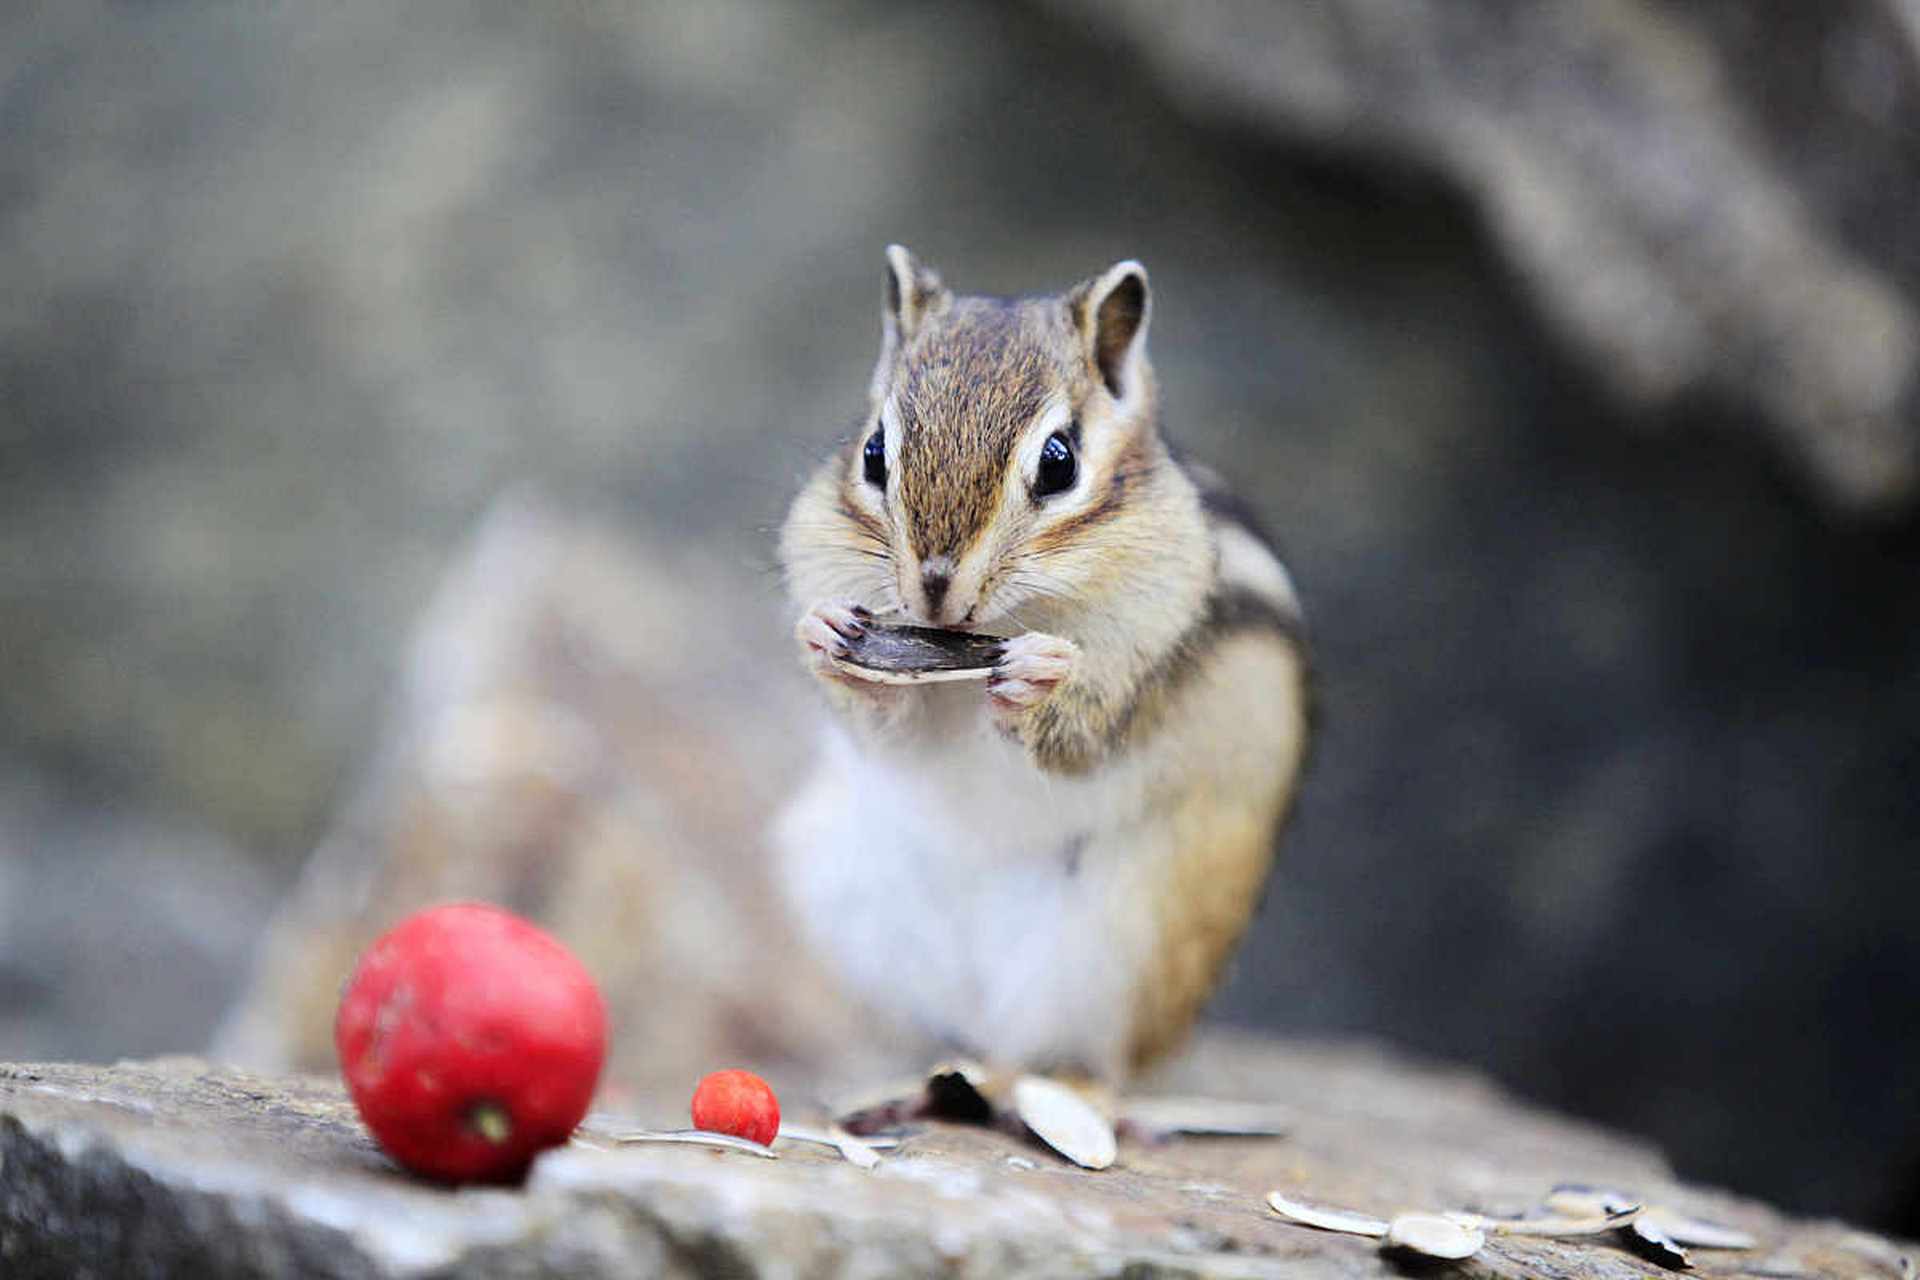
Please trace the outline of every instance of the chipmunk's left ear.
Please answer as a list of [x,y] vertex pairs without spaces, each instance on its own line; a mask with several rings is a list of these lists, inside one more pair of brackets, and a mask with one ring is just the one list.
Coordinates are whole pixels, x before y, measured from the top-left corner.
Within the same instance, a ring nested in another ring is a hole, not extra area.
[[1130,259],[1111,266],[1107,271],[1075,288],[1069,297],[1072,314],[1089,359],[1112,396],[1126,402],[1141,388],[1145,373],[1145,341],[1150,309],[1150,296],[1146,269],[1138,262]]

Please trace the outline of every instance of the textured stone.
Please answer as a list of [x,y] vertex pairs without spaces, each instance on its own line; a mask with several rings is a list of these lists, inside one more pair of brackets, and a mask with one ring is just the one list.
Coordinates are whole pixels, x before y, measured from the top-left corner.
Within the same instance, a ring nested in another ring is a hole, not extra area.
[[[691,1147],[609,1147],[627,1120],[596,1112],[576,1145],[541,1157],[523,1189],[439,1189],[399,1173],[376,1151],[333,1080],[265,1077],[178,1058],[101,1067],[57,1064],[0,1067],[0,1267],[11,1280],[80,1276],[528,1277],[925,1275],[1356,1276],[1395,1274],[1369,1241],[1281,1223],[1262,1204],[1268,1188],[1366,1209],[1527,1206],[1561,1178],[1611,1182],[1754,1231],[1769,1269],[1793,1268],[1808,1278],[1874,1275],[1897,1250],[1832,1224],[1795,1223],[1753,1203],[1674,1184],[1663,1162],[1647,1148],[1510,1102],[1471,1075],[1412,1067],[1363,1049],[1215,1039],[1169,1075],[1168,1086],[1291,1100],[1299,1109],[1293,1133],[1279,1140],[1183,1140],[1150,1148],[1128,1141],[1114,1170],[1088,1174],[1000,1131],[924,1125],[868,1174],[823,1149],[784,1142],[779,1162]],[[1658,1274],[1613,1242],[1499,1239],[1457,1275],[1623,1277]],[[641,1120],[673,1123],[680,1100],[649,1096],[635,1108]]]
[[[1321,652],[1326,731],[1272,891],[1217,1012],[1261,1026],[1359,1029],[1484,1068],[1533,1096],[1661,1138],[1680,1167],[1813,1210],[1920,1226],[1912,1063],[1920,1051],[1920,982],[1913,726],[1920,723],[1920,531],[1837,518],[1798,448],[1732,372],[1674,400],[1636,395],[1536,275],[1475,178],[1411,132],[1437,93],[1499,94],[1496,59],[1564,102],[1499,106],[1487,127],[1580,182],[1580,196],[1536,192],[1549,210],[1657,196],[1542,142],[1581,124],[1577,107],[1665,72],[1663,49],[1714,71],[1771,226],[1786,181],[1819,270],[1850,262],[1910,299],[1920,290],[1910,1],[1386,4],[1345,55],[1314,52],[1356,0],[1274,6],[1215,72],[1206,32],[1233,4],[1144,8],[731,0],[670,5],[65,0],[0,6],[8,127],[0,155],[0,771],[39,770],[58,803],[0,801],[0,1017],[12,1056],[138,1055],[203,1047],[245,936],[323,833],[351,845],[357,816],[381,811],[368,744],[408,712],[396,687],[410,623],[500,486],[530,478],[624,526],[662,599],[637,616],[650,640],[682,634],[688,587],[755,603],[737,617],[762,647],[768,724],[805,695],[776,609],[768,528],[819,448],[856,413],[875,345],[881,245],[902,238],[966,289],[1054,288],[1129,255],[1154,272],[1156,355],[1176,439],[1238,482],[1288,547]],[[696,771],[671,774],[680,797],[715,805],[701,778],[762,786],[702,736],[715,682],[686,666],[649,686]],[[646,945],[600,952],[644,973],[654,931],[732,914],[701,902],[678,914],[576,878],[553,899]],[[1234,67],[1286,57],[1266,88],[1280,96],[1343,76],[1379,95],[1348,130],[1250,101]],[[488,851],[532,870],[526,847],[478,831],[416,885],[542,897],[527,875],[460,868]],[[1626,174],[1729,118],[1661,111],[1612,158]],[[204,827],[272,873],[264,891],[180,838]],[[351,944],[315,956],[309,1038],[324,1046],[327,991]],[[1568,35],[1650,14],[1680,42]],[[1395,43],[1431,50],[1405,75],[1377,61]],[[764,1027],[726,999],[732,1044]],[[160,818],[102,833],[99,809]],[[1752,288],[1732,270],[1709,297]],[[202,933],[202,896],[226,918]]]
[[1920,18],[1910,0],[1855,0],[1811,10],[1644,0],[1560,0],[1556,3],[1459,3],[1454,0],[1344,0],[1302,8],[1239,0],[1187,12],[1174,24],[1154,0],[1068,0],[1068,8],[1123,35],[1186,101],[1292,141],[1437,174],[1465,192],[1555,330],[1593,368],[1596,381],[1640,409],[1670,410],[1691,397],[1713,397],[1777,431],[1788,451],[1840,503],[1888,507],[1910,503],[1920,476],[1920,248],[1903,213],[1920,195],[1909,125],[1920,104]]

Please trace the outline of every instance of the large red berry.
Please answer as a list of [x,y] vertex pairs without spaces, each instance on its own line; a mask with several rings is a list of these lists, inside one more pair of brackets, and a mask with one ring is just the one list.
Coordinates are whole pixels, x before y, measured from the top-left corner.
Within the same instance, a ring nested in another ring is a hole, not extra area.
[[427,909],[404,920],[367,947],[345,989],[336,1018],[335,1043],[346,1084],[361,1117],[383,1149],[401,1164],[421,1174],[451,1182],[516,1180],[539,1150],[566,1142],[588,1109],[604,1059],[607,1037],[604,1004],[590,974],[562,944],[520,917],[484,903],[462,903]]
[[763,1145],[771,1144],[778,1133],[780,1114],[776,1095],[763,1079],[746,1070],[733,1069],[710,1073],[700,1081],[693,1096],[691,1107],[692,1121],[696,1128],[745,1138]]

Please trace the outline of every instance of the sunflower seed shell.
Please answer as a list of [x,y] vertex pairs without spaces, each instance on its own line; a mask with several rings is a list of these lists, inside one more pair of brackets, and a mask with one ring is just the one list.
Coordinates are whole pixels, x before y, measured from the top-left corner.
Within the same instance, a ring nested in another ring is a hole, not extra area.
[[737,1136],[702,1130],[639,1130],[613,1135],[614,1142],[625,1145],[652,1143],[697,1145],[739,1151],[768,1159],[779,1159],[778,1153],[770,1147]]
[[1645,1210],[1638,1218],[1678,1245],[1717,1249],[1747,1250],[1757,1247],[1758,1240],[1747,1232],[1689,1216],[1664,1207],[1655,1206]]
[[862,677],[886,683],[917,683],[931,681],[987,678],[1000,659],[1004,643],[1003,638],[942,629],[871,623],[866,623],[858,636],[846,642],[849,651],[838,660]]
[[1375,1237],[1385,1237],[1390,1226],[1387,1220],[1356,1211],[1317,1205],[1293,1199],[1276,1190],[1269,1193],[1267,1203],[1278,1215],[1300,1224],[1326,1230]]
[[1676,1270],[1690,1269],[1693,1263],[1686,1249],[1642,1215],[1623,1229],[1637,1252],[1662,1266]]
[[1095,1170],[1109,1168],[1118,1154],[1112,1124],[1095,1107],[1063,1083],[1037,1076],[1022,1076],[1013,1084],[1013,1099],[1016,1112],[1029,1129],[1060,1154],[1084,1168]]
[[1382,1246],[1386,1249],[1407,1252],[1441,1260],[1457,1260],[1470,1257],[1485,1244],[1486,1235],[1479,1227],[1444,1214],[1406,1213],[1397,1216],[1389,1222]]

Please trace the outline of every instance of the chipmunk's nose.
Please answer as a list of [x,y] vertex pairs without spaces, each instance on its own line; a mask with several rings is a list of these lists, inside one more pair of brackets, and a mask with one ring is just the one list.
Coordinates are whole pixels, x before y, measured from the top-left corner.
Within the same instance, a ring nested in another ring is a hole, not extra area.
[[922,585],[927,603],[927,610],[930,617],[937,620],[941,614],[942,608],[951,580],[947,573],[930,569],[922,572]]

